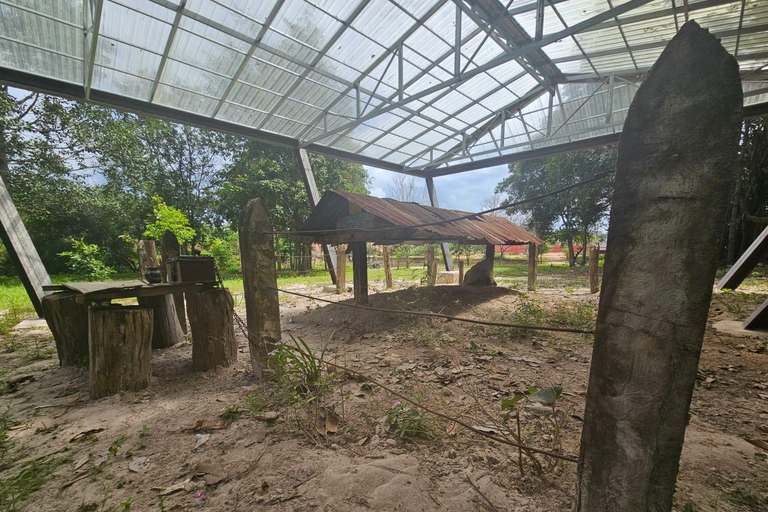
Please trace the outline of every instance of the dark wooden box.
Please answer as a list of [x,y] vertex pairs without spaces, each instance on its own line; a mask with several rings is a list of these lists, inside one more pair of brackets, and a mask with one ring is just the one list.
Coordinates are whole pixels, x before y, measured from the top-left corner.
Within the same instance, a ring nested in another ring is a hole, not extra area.
[[170,260],[167,264],[168,276],[169,283],[213,283],[217,282],[214,262],[214,258],[210,256],[179,256],[178,258]]

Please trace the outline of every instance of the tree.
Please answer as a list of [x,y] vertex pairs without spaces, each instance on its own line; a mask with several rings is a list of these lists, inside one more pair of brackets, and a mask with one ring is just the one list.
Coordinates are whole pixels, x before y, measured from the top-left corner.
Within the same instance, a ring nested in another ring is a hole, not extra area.
[[161,240],[164,233],[167,230],[171,231],[176,237],[180,244],[184,244],[193,240],[196,234],[194,229],[190,227],[189,219],[180,210],[166,205],[162,198],[158,196],[153,196],[153,215],[152,222],[148,223],[143,235],[151,239],[157,240]]
[[426,188],[419,185],[415,177],[399,173],[396,173],[388,187],[387,196],[393,199],[404,202],[412,202],[420,204],[428,204],[429,200]]
[[[590,229],[600,222],[609,210],[613,184],[612,176],[550,197],[543,200],[508,209],[509,214],[521,213],[527,216],[526,226],[542,238],[555,234],[567,244],[569,263],[572,267],[575,263],[574,239],[581,235],[583,242],[582,250],[588,245]],[[507,194],[507,202],[515,202],[580,182],[615,168],[616,150],[611,146],[557,155],[547,158],[510,164],[508,176],[497,185],[496,192]],[[582,264],[587,261],[584,253]]]

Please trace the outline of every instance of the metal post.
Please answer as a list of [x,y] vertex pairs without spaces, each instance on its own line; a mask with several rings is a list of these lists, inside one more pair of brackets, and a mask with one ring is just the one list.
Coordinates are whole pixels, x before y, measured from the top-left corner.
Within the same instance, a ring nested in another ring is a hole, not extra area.
[[[312,170],[307,151],[303,149],[297,149],[297,158],[301,172],[302,177],[312,209],[314,209],[319,201],[319,194]],[[330,273],[333,285],[337,283],[336,270],[336,256],[334,248],[322,243],[322,248],[325,261]]]
[[[431,177],[426,177],[425,179],[431,206],[439,209],[439,204],[433,180]],[[444,259],[446,271],[453,271],[453,264],[448,243],[441,243],[441,249]]]

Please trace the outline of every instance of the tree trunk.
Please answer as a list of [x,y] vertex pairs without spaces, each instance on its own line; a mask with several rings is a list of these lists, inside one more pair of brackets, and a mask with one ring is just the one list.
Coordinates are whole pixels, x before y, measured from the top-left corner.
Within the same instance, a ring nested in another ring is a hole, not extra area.
[[387,246],[383,246],[382,250],[383,254],[383,264],[385,275],[385,281],[387,290],[393,288],[393,282],[391,268],[391,264],[389,252],[389,248]]
[[574,267],[575,266],[575,262],[574,249],[573,240],[572,236],[569,235],[567,238],[568,258],[568,262],[570,267]]
[[76,298],[79,294],[72,292],[60,292],[43,297],[42,306],[45,319],[53,335],[56,345],[57,353],[62,367],[73,366],[87,366],[89,357],[88,342],[88,303],[78,303]]
[[367,246],[366,242],[352,242],[353,252],[353,281],[355,302],[359,304],[368,304],[368,287],[367,264]]
[[[164,282],[169,282],[167,275],[167,267],[170,260],[178,258],[180,254],[180,246],[177,237],[170,230],[166,230],[162,237],[162,242],[161,251],[163,263],[161,268],[165,270],[164,277]],[[187,327],[184,296],[184,292],[177,292],[173,294],[173,300],[179,324],[184,334],[187,334]]]
[[464,262],[463,260],[459,260],[459,272],[458,283],[459,285],[463,285],[464,281]]
[[272,234],[272,224],[269,213],[261,199],[252,199],[247,204],[240,219],[239,236],[243,274],[244,296],[246,304],[249,345],[252,369],[256,378],[260,380],[267,376],[269,358],[268,353],[274,349],[276,342],[280,340],[281,330],[274,245]]
[[90,395],[92,399],[127,391],[138,391],[148,386],[151,373],[151,345],[153,325],[153,312],[151,308],[116,306],[103,307],[91,307],[89,311],[89,339]]
[[222,288],[216,288],[195,294],[190,296],[189,306],[190,314],[190,326],[193,343],[192,357],[193,367],[201,370],[205,370],[220,366],[230,366],[237,361],[238,346],[234,330],[234,305],[232,297],[228,289]]
[[153,310],[154,325],[151,345],[153,349],[161,349],[168,348],[183,341],[184,334],[180,327],[172,295],[159,295],[161,296],[141,297],[137,300],[140,306],[150,308]]
[[[690,404],[708,314],[719,251],[718,239],[734,183],[742,117],[743,96],[738,64],[713,35],[690,20],[673,37],[638,90],[627,115],[620,144],[608,238],[609,254],[605,263],[587,397],[579,463],[576,511],[582,512],[609,511],[670,511]],[[662,240],[664,250],[650,250]]]
[[587,262],[587,249],[589,245],[589,235],[588,228],[586,225],[583,230],[583,242],[581,254],[582,258],[582,266],[586,266]]

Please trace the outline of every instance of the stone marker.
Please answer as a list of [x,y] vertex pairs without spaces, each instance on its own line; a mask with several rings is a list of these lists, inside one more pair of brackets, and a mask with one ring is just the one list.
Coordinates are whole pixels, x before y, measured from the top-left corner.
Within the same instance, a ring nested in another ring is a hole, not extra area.
[[720,248],[718,241],[735,177],[742,112],[742,89],[737,62],[712,35],[692,21],[685,24],[665,49],[639,89],[630,108],[620,143],[608,239],[608,257],[605,263],[587,398],[577,485],[576,511],[670,511]]

